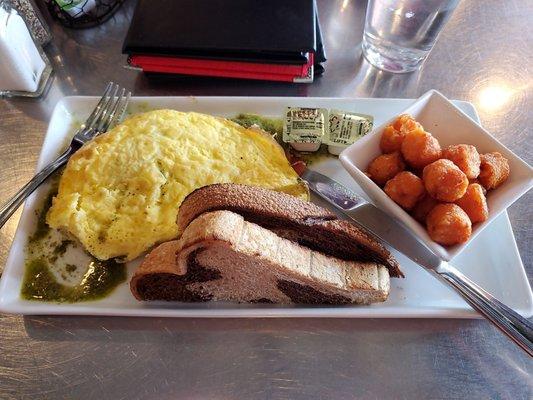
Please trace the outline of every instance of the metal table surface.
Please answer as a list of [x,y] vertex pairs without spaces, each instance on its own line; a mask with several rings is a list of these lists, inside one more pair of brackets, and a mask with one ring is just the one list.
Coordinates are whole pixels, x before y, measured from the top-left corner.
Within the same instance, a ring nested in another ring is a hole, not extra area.
[[[532,360],[484,320],[300,319],[212,320],[25,316],[0,315],[0,398],[139,399],[143,398],[172,399],[286,399],[485,398],[524,399],[533,398]],[[359,55],[365,9],[365,1],[322,1],[318,4],[329,59],[325,75],[309,85],[200,79],[148,79],[137,72],[123,69],[125,58],[121,53],[121,46],[135,2],[129,0],[114,18],[99,27],[86,30],[68,30],[49,19],[55,37],[47,50],[53,61],[56,77],[49,93],[41,100],[0,100],[0,203],[6,201],[32,174],[51,112],[57,100],[66,95],[99,95],[107,80],[114,80],[139,95],[226,95],[388,97],[414,98],[434,87],[449,97],[474,102],[484,126],[524,159],[532,164],[533,50],[533,1],[465,0],[460,4],[421,71],[407,75],[393,75],[373,69]],[[508,210],[529,280],[532,276],[532,196],[530,192]],[[4,265],[20,214],[20,210],[0,232],[0,265]]]

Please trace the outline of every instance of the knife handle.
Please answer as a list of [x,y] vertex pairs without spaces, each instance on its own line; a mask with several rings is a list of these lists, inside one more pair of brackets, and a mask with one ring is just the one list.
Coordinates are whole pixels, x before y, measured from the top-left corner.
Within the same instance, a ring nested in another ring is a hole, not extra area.
[[443,264],[435,271],[437,276],[449,283],[471,306],[483,315],[531,356],[533,357],[533,324],[510,308],[499,301],[452,266],[447,264]]

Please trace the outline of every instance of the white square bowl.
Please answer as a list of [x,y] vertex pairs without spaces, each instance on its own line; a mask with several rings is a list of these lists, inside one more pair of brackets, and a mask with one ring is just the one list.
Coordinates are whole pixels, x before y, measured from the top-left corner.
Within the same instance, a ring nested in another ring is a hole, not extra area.
[[489,217],[486,221],[472,225],[472,235],[467,242],[449,247],[444,247],[433,241],[429,236],[424,226],[417,221],[391,199],[382,189],[363,173],[371,161],[382,153],[379,147],[381,134],[384,128],[395,120],[396,116],[387,121],[343,151],[339,157],[341,162],[344,167],[364,191],[374,205],[386,212],[392,217],[401,222],[421,239],[433,252],[444,260],[449,261],[457,255],[487,226],[502,212],[531,188],[533,184],[533,171],[531,167],[513,153],[454,105],[438,91],[432,90],[423,95],[414,103],[400,114],[412,115],[430,133],[437,138],[443,148],[453,144],[470,144],[475,146],[480,153],[499,152],[508,159],[510,167],[510,176],[501,186],[494,190],[488,192],[487,197],[489,212]]

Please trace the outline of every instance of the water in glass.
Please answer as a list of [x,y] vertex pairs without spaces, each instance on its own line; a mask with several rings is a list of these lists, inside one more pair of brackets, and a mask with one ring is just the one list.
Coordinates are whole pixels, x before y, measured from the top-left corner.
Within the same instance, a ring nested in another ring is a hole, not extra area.
[[417,69],[424,60],[434,44],[438,35],[460,0],[369,0],[368,2],[363,43],[363,53],[370,63],[381,69],[393,72],[408,72]]

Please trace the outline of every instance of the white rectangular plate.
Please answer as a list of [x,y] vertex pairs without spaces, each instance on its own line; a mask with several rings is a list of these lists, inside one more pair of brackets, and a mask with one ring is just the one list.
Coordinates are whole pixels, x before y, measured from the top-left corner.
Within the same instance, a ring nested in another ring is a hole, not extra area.
[[[20,291],[24,270],[25,248],[28,238],[35,228],[35,213],[47,192],[45,185],[27,199],[0,284],[0,311],[24,314],[55,314],[178,317],[369,317],[373,318],[422,317],[473,318],[477,315],[458,295],[427,272],[400,254],[395,253],[406,275],[406,279],[392,279],[390,297],[386,302],[367,306],[332,306],[328,307],[286,306],[222,303],[144,303],[136,301],[130,293],[128,283],[137,262],[128,265],[128,281],[121,285],[109,296],[101,300],[74,304],[27,301],[20,298]],[[507,214],[503,213],[492,224],[470,243],[465,251],[453,260],[453,264],[472,279],[505,303],[527,317],[533,315],[532,293],[518,252]],[[158,108],[169,108],[184,111],[194,111],[223,116],[232,116],[241,112],[249,112],[272,116],[281,115],[286,106],[305,106],[341,109],[374,115],[376,126],[404,109],[413,101],[401,99],[350,99],[267,97],[138,97],[132,98],[129,109],[134,112]],[[84,120],[97,102],[97,97],[66,97],[56,105],[43,146],[38,165],[38,170],[52,160],[73,132],[75,125]],[[362,195],[362,191],[342,167],[338,159],[328,159],[315,164],[311,168],[330,176]],[[458,101],[454,103],[469,116],[479,121],[474,107],[468,103]]]

